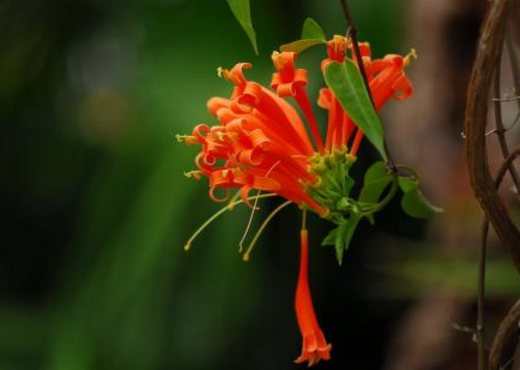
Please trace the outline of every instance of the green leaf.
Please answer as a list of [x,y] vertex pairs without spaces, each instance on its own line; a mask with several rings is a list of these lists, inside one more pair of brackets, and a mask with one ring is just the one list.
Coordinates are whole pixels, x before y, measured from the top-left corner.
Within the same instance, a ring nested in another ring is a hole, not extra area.
[[324,32],[317,22],[313,19],[309,17],[304,22],[302,30],[302,34],[301,36],[302,40],[309,39],[314,39],[319,40],[324,42],[326,41],[326,37]]
[[357,67],[351,60],[346,59],[345,63],[333,62],[328,65],[325,69],[324,77],[328,86],[334,93],[338,99],[341,105],[357,125],[364,133],[367,138],[376,148],[384,160],[387,159],[384,146],[384,138],[383,128],[378,116],[373,107],[361,76]]
[[349,246],[355,231],[358,224],[362,217],[356,216],[352,216],[350,219],[345,221],[340,224],[328,234],[326,238],[323,240],[322,245],[334,245],[335,247],[336,255],[339,265],[341,265],[344,252],[347,250]]
[[364,178],[364,185],[360,193],[359,201],[365,203],[377,203],[382,194],[387,187],[392,181],[392,175],[388,173],[386,165],[384,162],[380,161],[372,165],[367,171]]
[[326,44],[326,38],[325,34],[322,29],[318,24],[318,23],[311,18],[307,18],[305,21],[303,26],[301,39],[288,44],[284,44],[279,48],[283,52],[291,51],[292,52],[300,52],[314,46],[321,44]]
[[418,181],[408,178],[403,177],[399,177],[398,182],[399,182],[399,186],[403,192],[403,193],[407,194],[406,193],[415,189],[418,187]]
[[388,172],[386,163],[382,161],[379,161],[370,166],[370,167],[366,172],[364,178],[364,182],[365,184],[378,181],[382,178],[385,177],[391,176]]
[[337,228],[332,229],[329,233],[323,240],[321,245],[324,246],[331,245],[335,245],[336,235],[338,232],[339,227],[335,227]]
[[249,0],[227,0],[228,3],[235,17],[242,27],[248,36],[256,54],[258,55],[258,51],[256,38],[256,34],[253,28],[250,12],[250,7]]
[[303,40],[298,40],[291,43],[280,46],[280,50],[283,52],[296,52],[298,53],[311,47],[317,45],[326,43],[320,39],[301,39]]
[[401,206],[405,213],[414,218],[428,218],[443,211],[441,208],[437,207],[429,202],[418,188],[418,182],[410,179],[401,177],[399,180],[399,185],[404,194],[401,202]]

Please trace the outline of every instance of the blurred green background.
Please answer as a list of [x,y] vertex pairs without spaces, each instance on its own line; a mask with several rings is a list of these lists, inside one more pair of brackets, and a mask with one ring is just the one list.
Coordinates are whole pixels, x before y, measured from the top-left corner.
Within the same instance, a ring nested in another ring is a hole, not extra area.
[[[256,56],[224,0],[73,1],[57,0],[1,1],[0,6],[0,230],[2,238],[0,253],[0,370],[206,369],[273,369],[302,368],[291,363],[299,355],[301,341],[292,309],[297,274],[299,214],[295,208],[284,211],[262,237],[249,262],[244,264],[236,250],[249,213],[241,207],[221,218],[197,240],[188,254],[182,248],[189,235],[218,208],[207,196],[207,183],[185,179],[182,172],[191,170],[196,149],[176,143],[176,133],[189,133],[196,123],[213,122],[204,105],[211,96],[228,96],[231,86],[216,76],[216,67],[230,67],[240,60],[254,62],[251,78],[268,84],[271,72],[270,51],[298,37],[305,16],[313,16],[329,34],[346,32],[338,2],[294,1],[252,1],[253,18],[261,54]],[[398,290],[388,286],[388,266],[381,270],[368,266],[382,245],[363,250],[368,236],[375,230],[363,224],[343,268],[338,267],[332,250],[318,247],[328,225],[314,218],[311,227],[312,258],[311,283],[319,319],[333,346],[333,362],[321,367],[375,369],[382,366],[393,327],[424,285]],[[408,51],[409,45],[403,46],[403,23],[399,18],[407,4],[404,0],[365,1],[352,3],[362,38],[371,40],[375,55]],[[395,205],[385,213],[377,230],[389,233],[398,223],[397,237],[419,241],[425,224],[405,218]],[[438,266],[433,258],[420,256],[405,269],[395,265],[398,277],[436,285],[445,275],[430,278]],[[473,261],[452,268],[464,292],[474,291]],[[301,62],[318,72],[322,50],[310,52]],[[322,83],[317,74],[311,88],[315,93]],[[278,202],[265,202],[264,210],[272,209]],[[513,289],[506,283],[501,286],[506,295]]]

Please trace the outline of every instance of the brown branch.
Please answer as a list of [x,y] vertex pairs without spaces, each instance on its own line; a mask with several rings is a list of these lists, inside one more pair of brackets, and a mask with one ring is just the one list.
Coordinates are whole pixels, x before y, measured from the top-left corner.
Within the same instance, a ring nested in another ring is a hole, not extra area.
[[[486,370],[485,351],[485,329],[484,325],[485,303],[485,285],[486,259],[487,243],[489,228],[489,220],[484,216],[481,232],[481,243],[479,259],[478,285],[477,302],[477,322],[476,329],[478,348],[478,370]],[[495,189],[498,190],[503,180],[505,175],[512,165],[513,161],[520,155],[520,148],[517,148],[513,153],[509,154],[504,160],[497,174],[495,182]],[[496,346],[504,347],[500,341]],[[499,353],[500,349],[496,349],[497,353]]]
[[503,180],[504,177],[507,172],[515,159],[519,156],[520,156],[520,147],[518,148],[517,148],[505,158],[498,171],[497,174],[495,182],[495,187],[497,190]]
[[506,19],[516,0],[496,0],[491,3],[491,8],[484,23],[479,42],[476,59],[473,69],[468,91],[465,125],[466,141],[466,148],[469,172],[472,186],[476,197],[504,247],[508,250],[516,268],[520,274],[520,233],[512,221],[504,204],[495,189],[489,167],[486,149],[486,140],[485,135],[489,88],[493,81],[494,70],[499,60],[499,54],[503,43]]
[[520,305],[520,300],[518,300],[502,321],[499,327],[492,346],[489,359],[490,369],[493,370],[505,369],[505,365],[514,356],[515,348],[517,347],[519,335]]
[[[509,63],[512,76],[512,81],[515,93],[516,94],[520,94],[520,75],[518,71],[519,66],[518,61],[514,47],[513,43],[510,36],[506,34],[505,39],[506,46],[508,53]],[[518,109],[520,110],[520,100],[517,100]]]
[[[501,75],[501,67],[502,51],[500,50],[499,60],[495,68],[494,94],[495,98],[493,101],[496,129],[495,131],[497,135],[503,156],[506,159],[510,154],[508,146],[505,135],[506,131],[503,124],[502,112],[501,95],[501,85],[500,81]],[[520,195],[520,180],[516,169],[512,163],[511,164],[508,169],[512,179],[517,191],[517,195]]]

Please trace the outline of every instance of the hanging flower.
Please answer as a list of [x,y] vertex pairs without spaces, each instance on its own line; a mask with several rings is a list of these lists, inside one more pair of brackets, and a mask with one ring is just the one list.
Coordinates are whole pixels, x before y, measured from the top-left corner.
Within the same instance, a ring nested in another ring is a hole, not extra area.
[[[237,189],[243,202],[254,208],[250,200],[259,198],[249,195],[254,190],[275,194],[297,205],[302,209],[312,211],[324,218],[340,225],[354,210],[349,194],[354,182],[348,175],[348,170],[356,160],[358,151],[364,135],[345,111],[330,88],[322,88],[316,103],[328,111],[325,139],[321,135],[319,126],[306,90],[308,80],[307,71],[296,67],[297,54],[293,52],[274,52],[272,57],[276,71],[272,77],[271,90],[254,81],[247,81],[243,71],[252,67],[249,63],[239,63],[230,70],[219,69],[219,75],[234,84],[234,90],[229,98],[214,97],[208,101],[208,109],[220,123],[212,126],[203,124],[196,126],[190,136],[178,136],[179,140],[189,145],[200,145],[200,151],[195,160],[197,169],[186,174],[197,179],[208,177],[210,186],[209,195],[212,200],[220,202],[229,200],[231,189]],[[301,261],[295,303],[297,319],[303,340],[302,354],[295,360],[299,363],[307,361],[310,366],[322,360],[329,360],[331,347],[327,342],[316,318],[308,282],[308,232],[303,225],[301,233]],[[382,59],[372,60],[369,43],[361,43],[360,50],[376,109],[380,108],[391,98],[403,101],[412,94],[412,86],[404,71],[414,53],[404,57],[397,55],[388,55]],[[322,63],[322,70],[333,61],[342,62],[352,54],[352,45],[348,38],[336,36],[327,44],[328,56]],[[298,112],[287,100],[292,100],[303,114],[303,120]],[[249,256],[249,249],[244,258]]]

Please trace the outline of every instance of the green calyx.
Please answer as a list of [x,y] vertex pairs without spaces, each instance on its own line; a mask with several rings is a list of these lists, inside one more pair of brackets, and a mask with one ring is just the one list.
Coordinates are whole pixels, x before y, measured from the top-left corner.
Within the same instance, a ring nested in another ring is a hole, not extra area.
[[[355,183],[354,179],[349,174],[350,169],[356,161],[356,157],[348,153],[347,148],[321,154],[317,153],[310,158],[310,172],[317,177],[317,181],[313,183],[307,183],[304,190],[315,201],[328,211],[323,217],[337,225],[323,241],[321,245],[334,245],[337,259],[340,264],[344,253],[348,248],[359,222],[366,217],[372,224],[374,221],[374,213],[380,210],[394,195],[397,188],[397,178],[388,173],[383,162],[379,162],[371,167],[365,176],[364,183],[357,200],[350,195]],[[380,199],[390,185],[392,185],[385,198],[381,202]]]
[[349,218],[351,213],[356,213],[360,212],[360,208],[357,202],[349,197],[351,191],[355,183],[354,179],[349,176],[349,170],[356,161],[356,157],[348,153],[346,148],[339,150],[334,150],[325,154],[317,153],[310,158],[311,167],[310,172],[316,176],[318,180],[314,183],[307,183],[304,190],[319,204],[328,210],[329,212],[323,217],[338,224]]

